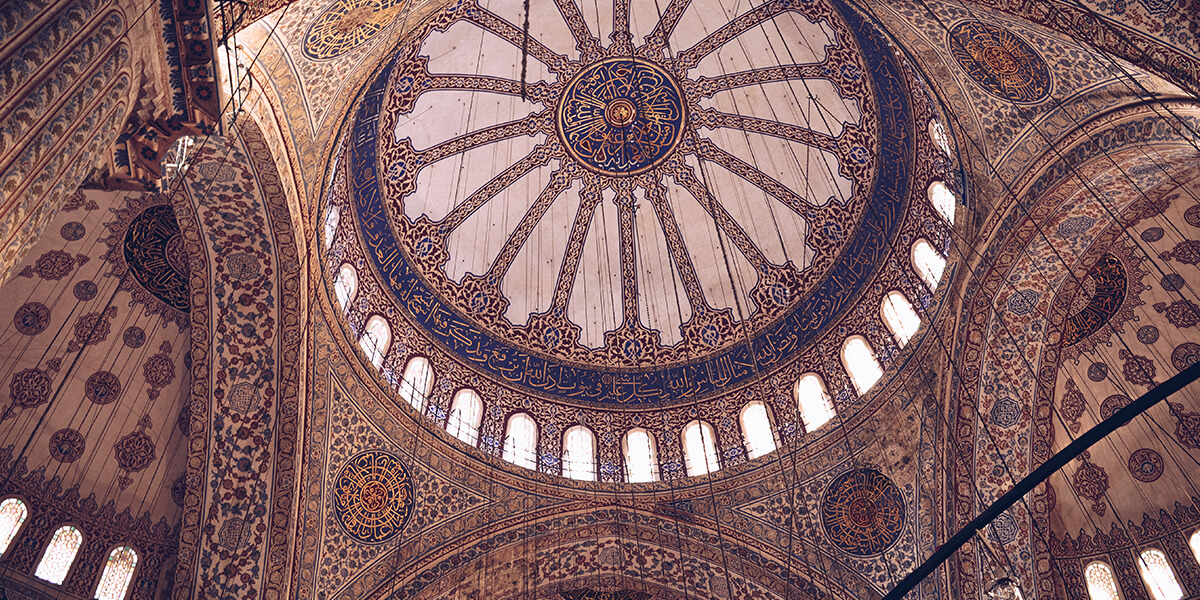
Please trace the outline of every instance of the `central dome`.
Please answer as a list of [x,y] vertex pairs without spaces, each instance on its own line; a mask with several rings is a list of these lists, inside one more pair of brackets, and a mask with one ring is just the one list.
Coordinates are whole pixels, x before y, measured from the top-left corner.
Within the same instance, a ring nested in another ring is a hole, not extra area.
[[846,310],[869,279],[902,218],[908,183],[912,126],[902,74],[879,33],[848,7],[820,2],[766,2],[739,14],[693,2],[679,13],[659,14],[652,2],[632,2],[627,17],[560,10],[554,3],[531,7],[528,43],[521,32],[522,2],[459,3],[433,15],[368,88],[356,115],[348,163],[353,205],[372,263],[401,310],[445,348],[508,386],[591,404],[664,404],[704,396],[766,374],[808,345]]

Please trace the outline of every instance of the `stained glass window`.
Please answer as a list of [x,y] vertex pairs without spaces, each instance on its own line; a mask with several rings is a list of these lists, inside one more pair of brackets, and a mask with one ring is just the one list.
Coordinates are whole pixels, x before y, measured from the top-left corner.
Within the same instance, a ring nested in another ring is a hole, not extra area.
[[866,393],[882,376],[882,370],[868,342],[862,336],[852,336],[844,342],[842,353],[843,364],[850,376],[856,391],[860,396]]
[[478,430],[480,426],[483,410],[482,402],[477,392],[469,388],[458,391],[452,402],[450,414],[447,423],[447,431],[465,443],[474,446],[478,438]]
[[36,569],[35,575],[39,578],[54,584],[61,584],[65,578],[82,542],[82,534],[78,529],[72,526],[62,526],[55,533]]
[[904,347],[920,327],[920,319],[911,304],[903,294],[897,291],[891,291],[884,297],[881,308],[881,314],[886,325],[900,347]]
[[740,416],[740,422],[748,457],[752,459],[768,454],[776,449],[776,445],[766,405],[759,401],[754,401],[747,404],[742,410]]
[[9,498],[0,503],[0,556],[3,556],[22,525],[28,516],[28,510],[24,502],[16,498]]
[[702,475],[719,470],[720,466],[715,444],[715,436],[711,425],[702,421],[692,421],[683,429],[683,445],[685,466],[688,476],[695,476]]
[[356,271],[350,264],[343,264],[340,268],[334,283],[335,296],[341,305],[345,310],[356,295],[358,282]]
[[1161,550],[1150,548],[1140,553],[1139,569],[1148,589],[1156,600],[1181,600],[1184,594],[1166,556]]
[[131,548],[126,546],[113,549],[110,553],[95,594],[95,600],[122,600],[125,596],[137,565],[138,559],[137,553]]
[[912,254],[911,258],[913,266],[930,291],[935,290],[946,265],[945,259],[924,239],[919,239],[912,247]]
[[433,370],[431,365],[425,357],[417,356],[410,359],[405,368],[399,391],[401,396],[420,412],[424,409],[426,400],[431,390],[433,377]]
[[623,443],[625,452],[625,461],[627,481],[634,483],[656,481],[658,478],[657,461],[653,438],[648,431],[642,428],[635,428],[628,431],[624,437]]
[[595,475],[596,447],[594,434],[586,427],[579,424],[570,428],[565,432],[563,440],[563,476],[573,479],[587,481],[595,481]]
[[378,315],[374,315],[367,322],[360,340],[360,346],[372,364],[377,368],[381,366],[391,339],[390,327],[385,319]]
[[1093,600],[1120,600],[1117,584],[1112,569],[1107,564],[1100,562],[1093,562],[1086,567],[1085,576],[1089,597]]
[[940,215],[947,221],[952,224],[954,223],[955,210],[957,202],[957,198],[942,181],[936,181],[931,183],[927,190],[928,199]]
[[795,393],[801,418],[806,431],[813,431],[833,418],[835,414],[831,400],[820,377],[814,373],[808,373],[799,378],[795,387]]
[[506,429],[503,453],[503,459],[514,464],[530,469],[536,469],[536,451],[538,432],[537,424],[530,415],[523,413],[516,413],[509,418]]
[[340,220],[340,207],[336,205],[331,205],[328,210],[325,220],[324,227],[325,241],[326,249],[331,248]]

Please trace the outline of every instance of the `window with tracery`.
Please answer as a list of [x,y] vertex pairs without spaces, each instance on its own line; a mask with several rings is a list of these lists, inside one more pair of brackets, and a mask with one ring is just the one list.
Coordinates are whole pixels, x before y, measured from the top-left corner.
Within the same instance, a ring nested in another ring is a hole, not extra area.
[[347,308],[356,295],[358,283],[356,270],[350,264],[343,264],[340,268],[334,283],[335,296],[344,310]]
[[772,428],[766,405],[760,401],[754,401],[747,404],[741,411],[740,420],[747,455],[751,459],[757,458],[770,453],[777,449]]
[[911,261],[918,274],[931,292],[936,289],[946,265],[946,259],[934,249],[932,245],[925,239],[919,239],[912,247]]
[[596,443],[595,437],[591,430],[582,425],[577,425],[570,428],[565,432],[563,440],[562,467],[563,476],[576,480],[595,481]]
[[1120,600],[1116,579],[1110,566],[1102,562],[1093,562],[1085,568],[1085,578],[1089,596],[1091,600]]
[[805,431],[813,431],[833,418],[835,414],[832,402],[820,377],[814,373],[809,373],[800,377],[795,386],[795,394],[800,415],[804,425]]
[[1161,550],[1150,548],[1140,552],[1139,569],[1147,587],[1150,591],[1155,600],[1180,600],[1184,597],[1184,593],[1165,554]]
[[125,546],[114,549],[110,552],[95,594],[95,600],[122,600],[125,596],[137,565],[138,559],[137,553],[130,547]]
[[658,477],[657,460],[653,437],[648,431],[642,428],[634,428],[627,432],[623,440],[626,474],[627,481],[633,483],[657,481]]
[[535,469],[537,465],[536,454],[538,431],[537,424],[531,416],[525,413],[516,413],[510,417],[507,423],[502,458],[509,462],[530,469]]
[[3,556],[28,516],[28,510],[24,502],[17,498],[10,497],[0,503],[0,556]]
[[399,384],[399,391],[402,398],[419,411],[423,411],[428,396],[431,391],[433,380],[433,368],[426,357],[416,356],[410,359],[406,365],[402,379]]
[[920,327],[920,318],[915,311],[912,305],[903,294],[897,291],[891,291],[884,297],[881,307],[881,314],[884,322],[896,341],[899,347],[904,347]]
[[63,582],[71,566],[82,543],[82,534],[78,529],[72,526],[62,526],[55,532],[40,561],[35,572],[36,577],[57,585]]
[[703,421],[691,421],[683,430],[683,444],[685,467],[688,476],[704,475],[721,469],[715,443],[715,436],[711,425]]
[[478,439],[478,433],[483,413],[483,405],[479,395],[474,389],[466,388],[457,392],[453,399],[449,416],[447,422],[447,431],[465,443],[474,446]]
[[852,336],[845,341],[842,351],[842,358],[843,364],[850,377],[858,395],[864,395],[882,376],[882,369],[866,339],[861,336]]
[[324,225],[325,243],[327,251],[331,247],[340,221],[340,207],[336,205],[331,205],[328,209]]
[[360,339],[360,346],[372,364],[377,368],[381,366],[385,355],[391,341],[390,327],[385,319],[379,315],[374,315],[367,321]]
[[957,201],[957,197],[950,190],[943,181],[936,181],[931,183],[927,190],[927,197],[939,214],[950,224],[954,224],[954,218]]

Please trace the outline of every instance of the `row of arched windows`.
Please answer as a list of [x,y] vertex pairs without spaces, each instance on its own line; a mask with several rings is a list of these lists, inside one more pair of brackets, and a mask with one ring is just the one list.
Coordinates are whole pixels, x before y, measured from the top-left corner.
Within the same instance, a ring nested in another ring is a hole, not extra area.
[[[1165,553],[1157,548],[1147,548],[1140,553],[1138,563],[1139,571],[1145,585],[1155,600],[1181,600],[1185,594]],[[1103,561],[1094,561],[1087,565],[1084,572],[1088,593],[1091,600],[1122,600],[1122,585],[1137,585],[1128,581],[1120,583],[1111,566]],[[1200,531],[1195,531],[1188,542],[1196,560],[1200,563]]]
[[[45,549],[35,571],[35,576],[51,584],[60,585],[64,582],[83,542],[83,534],[78,528],[70,525],[63,525],[55,531]],[[123,600],[127,595],[139,558],[137,552],[129,546],[119,546],[110,551],[95,590],[94,598],[98,600]],[[4,556],[29,515],[27,505],[19,498],[9,497],[0,503],[0,557]]]

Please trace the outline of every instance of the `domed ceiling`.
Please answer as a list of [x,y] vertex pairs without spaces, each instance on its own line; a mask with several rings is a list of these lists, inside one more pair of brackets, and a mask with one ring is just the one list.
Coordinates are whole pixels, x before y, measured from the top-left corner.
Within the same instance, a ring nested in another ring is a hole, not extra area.
[[380,283],[413,322],[469,365],[521,390],[594,405],[667,405],[708,396],[771,372],[819,337],[854,305],[897,236],[911,188],[915,130],[905,76],[885,40],[858,12],[841,2],[779,1],[753,4],[704,2],[616,2],[612,11],[549,0],[531,0],[527,20],[521,1],[459,2],[432,16],[373,79],[354,116],[346,165],[356,225]]

